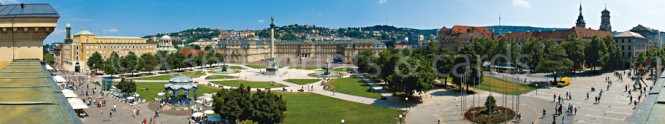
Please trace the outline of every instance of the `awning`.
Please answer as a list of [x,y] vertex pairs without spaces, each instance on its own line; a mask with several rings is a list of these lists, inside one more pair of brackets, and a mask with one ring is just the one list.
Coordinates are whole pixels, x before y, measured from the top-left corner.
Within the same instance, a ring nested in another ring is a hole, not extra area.
[[205,109],[204,114],[214,114],[214,111],[212,110],[206,110]]
[[77,96],[75,92],[74,94],[74,91],[67,89],[63,89],[65,90],[61,90],[61,91],[66,98],[73,98],[78,97],[78,94]]
[[371,88],[374,90],[382,90],[384,88],[380,86],[376,86]]
[[52,70],[55,69],[50,66],[50,65],[46,64],[45,66],[47,70]]
[[56,83],[66,83],[66,81],[63,77],[58,75],[59,76],[54,76],[53,78]]
[[79,98],[68,98],[67,101],[69,102],[73,109],[85,109],[90,108]]

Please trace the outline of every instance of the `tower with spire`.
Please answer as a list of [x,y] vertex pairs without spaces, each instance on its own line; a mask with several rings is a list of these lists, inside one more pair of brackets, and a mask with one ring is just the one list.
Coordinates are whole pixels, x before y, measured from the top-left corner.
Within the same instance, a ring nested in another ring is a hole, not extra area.
[[576,26],[576,27],[580,27],[584,28],[586,27],[585,24],[586,24],[583,17],[582,12],[582,4],[580,4],[579,13],[579,15],[577,19]]
[[605,8],[601,13],[602,14],[601,17],[601,24],[599,28],[599,30],[604,31],[612,32],[610,31],[612,31],[610,21],[610,12],[606,9],[606,5]]

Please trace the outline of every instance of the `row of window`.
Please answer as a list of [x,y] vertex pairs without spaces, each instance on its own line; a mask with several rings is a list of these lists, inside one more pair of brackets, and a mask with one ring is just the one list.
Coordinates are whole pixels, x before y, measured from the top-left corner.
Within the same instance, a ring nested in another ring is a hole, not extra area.
[[[154,48],[154,46],[86,46],[87,49],[92,48],[99,48],[97,49],[105,48],[103,49],[110,48],[116,48],[120,49],[129,48]],[[78,50],[78,47],[77,48]]]

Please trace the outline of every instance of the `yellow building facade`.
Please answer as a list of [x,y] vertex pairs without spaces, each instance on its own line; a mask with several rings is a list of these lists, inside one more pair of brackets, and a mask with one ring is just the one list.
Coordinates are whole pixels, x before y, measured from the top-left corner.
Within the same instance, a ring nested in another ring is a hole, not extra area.
[[[138,37],[118,36],[96,36],[87,30],[80,31],[71,38],[71,42],[63,44],[60,56],[61,61],[60,65],[62,69],[72,72],[87,72],[91,70],[87,66],[87,60],[96,52],[100,53],[103,59],[109,58],[114,51],[120,56],[125,56],[132,52],[139,56],[148,53],[155,54],[157,49],[157,43],[148,43],[147,39]],[[67,32],[67,36],[69,36],[69,32]],[[68,24],[68,28],[70,28]]]

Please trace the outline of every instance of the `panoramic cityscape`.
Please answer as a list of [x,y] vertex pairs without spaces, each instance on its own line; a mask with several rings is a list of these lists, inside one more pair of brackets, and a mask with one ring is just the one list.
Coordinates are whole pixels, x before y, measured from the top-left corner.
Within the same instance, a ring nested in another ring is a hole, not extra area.
[[149,0],[144,1],[78,0],[57,1],[39,0],[0,0],[0,94],[1,124],[126,124],[130,123],[153,124],[272,124],[277,123],[300,124],[332,124],[336,123],[367,124],[455,124],[491,123],[558,124],[572,123],[595,124],[663,124],[665,97],[659,94],[665,84],[663,70],[665,27],[659,20],[665,19],[665,1],[653,0],[570,0],[548,1],[524,0],[322,0],[310,1],[288,0],[235,0],[205,1]]

